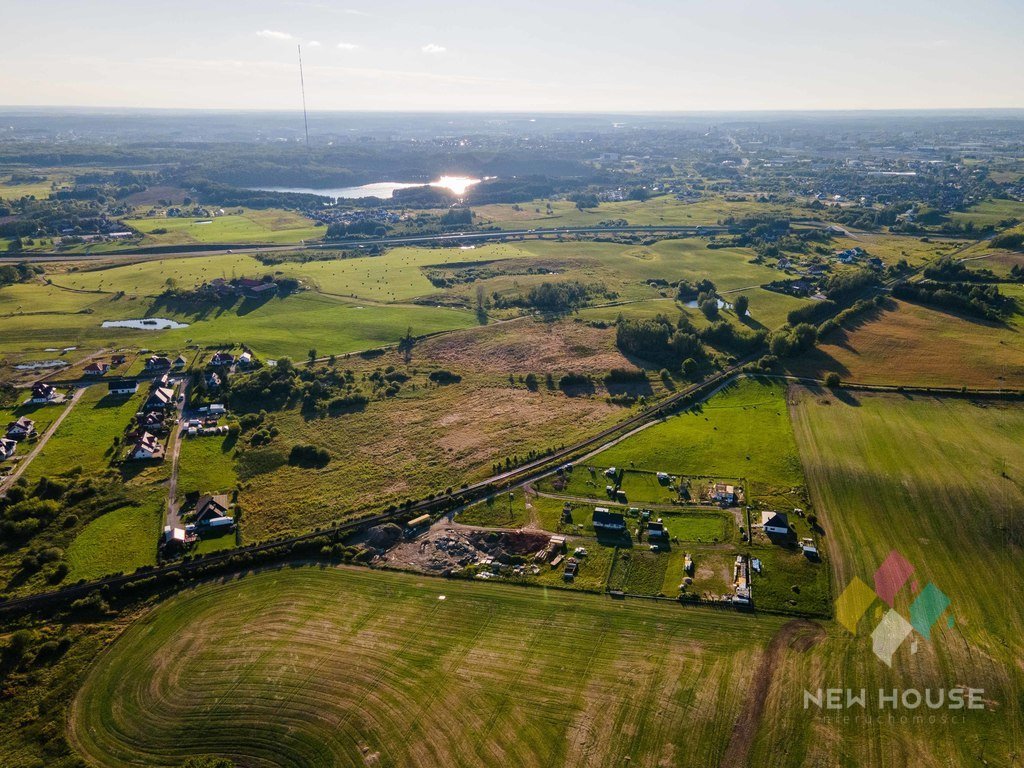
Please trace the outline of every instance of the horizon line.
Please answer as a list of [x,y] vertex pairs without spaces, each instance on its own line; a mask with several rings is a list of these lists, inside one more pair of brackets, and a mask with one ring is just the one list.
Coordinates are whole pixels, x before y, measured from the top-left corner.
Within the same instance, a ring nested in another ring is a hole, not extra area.
[[[676,116],[719,114],[832,114],[855,113],[953,113],[976,112],[1024,112],[1023,105],[1014,107],[1004,106],[880,107],[827,107],[692,109],[685,110],[663,109],[585,109],[561,110],[544,108],[532,109],[467,109],[463,108],[433,109],[319,109],[313,115],[395,114],[410,115],[445,115],[450,114],[473,115],[607,115]],[[0,104],[0,112],[23,110],[72,111],[166,112],[296,114],[302,113],[302,108],[236,107],[161,107],[147,106],[56,104]]]

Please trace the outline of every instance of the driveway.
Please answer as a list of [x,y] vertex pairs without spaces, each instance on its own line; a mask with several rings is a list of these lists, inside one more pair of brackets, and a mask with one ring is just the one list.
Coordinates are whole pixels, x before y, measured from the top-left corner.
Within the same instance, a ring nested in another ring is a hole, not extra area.
[[65,408],[37,441],[34,447],[18,465],[15,471],[0,482],[0,492],[4,491],[22,475],[34,458],[38,455],[87,389],[83,387],[78,389],[74,392]]

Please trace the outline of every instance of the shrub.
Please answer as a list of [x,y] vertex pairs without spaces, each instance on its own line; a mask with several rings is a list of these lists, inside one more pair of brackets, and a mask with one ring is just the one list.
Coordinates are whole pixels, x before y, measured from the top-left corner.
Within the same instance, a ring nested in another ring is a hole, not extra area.
[[297,444],[292,447],[289,456],[288,463],[294,466],[310,468],[321,468],[326,466],[330,460],[330,454],[324,449],[311,445]]

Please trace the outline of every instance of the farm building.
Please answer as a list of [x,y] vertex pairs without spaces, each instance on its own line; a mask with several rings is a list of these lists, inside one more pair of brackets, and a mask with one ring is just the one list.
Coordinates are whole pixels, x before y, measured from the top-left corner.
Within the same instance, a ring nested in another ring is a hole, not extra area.
[[108,381],[108,394],[119,396],[127,396],[134,395],[138,390],[138,381]]
[[17,447],[17,442],[14,440],[6,438],[0,438],[0,460],[7,460],[15,454]]
[[241,278],[235,281],[235,285],[242,291],[243,295],[255,298],[266,296],[271,296],[277,292],[277,285],[271,281],[266,281],[247,278]]
[[153,435],[148,432],[143,432],[136,442],[128,457],[133,460],[145,460],[162,459],[164,456],[164,448],[161,442]]
[[217,517],[225,517],[230,505],[229,499],[227,495],[204,495],[198,500],[195,510],[195,523],[202,524]]
[[762,526],[765,533],[769,535],[780,536],[786,536],[790,534],[788,514],[779,512],[766,512],[762,512]]
[[63,402],[63,398],[57,390],[50,384],[40,382],[33,385],[31,399],[28,401],[32,404],[47,404]]
[[663,522],[659,519],[658,521],[653,521],[649,523],[647,528],[648,532],[648,538],[653,540],[656,539],[661,540],[668,539],[668,532]]
[[8,424],[6,430],[6,437],[12,440],[19,441],[30,437],[36,433],[34,422],[26,417],[21,417],[16,420]]
[[197,537],[190,531],[179,527],[165,526],[163,530],[162,545],[165,551],[170,552],[178,552],[182,551],[195,542]]
[[104,362],[93,362],[83,368],[83,375],[87,377],[94,377],[103,376],[109,370],[110,366]]
[[626,530],[626,524],[624,516],[620,513],[614,513],[604,508],[599,507],[594,510],[592,523],[595,531],[622,532]]

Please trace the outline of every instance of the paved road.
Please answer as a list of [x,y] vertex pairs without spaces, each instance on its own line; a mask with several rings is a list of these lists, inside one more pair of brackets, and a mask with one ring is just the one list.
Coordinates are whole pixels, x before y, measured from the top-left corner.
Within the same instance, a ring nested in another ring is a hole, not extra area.
[[722,234],[733,230],[729,227],[718,225],[677,226],[574,227],[549,229],[475,231],[434,235],[418,235],[282,245],[256,245],[245,243],[211,246],[205,250],[158,250],[142,248],[96,253],[22,253],[15,257],[0,257],[0,262],[36,262],[59,261],[102,260],[126,257],[160,259],[184,256],[206,256],[227,253],[268,253],[323,249],[330,250],[342,248],[449,243],[470,243],[517,238],[541,239],[563,235],[610,234],[678,234],[684,236]]
[[4,491],[20,477],[30,464],[42,450],[50,438],[85,392],[85,388],[80,388],[73,393],[67,405],[62,412],[41,436],[32,450],[18,465],[15,471],[0,482],[0,492]]

